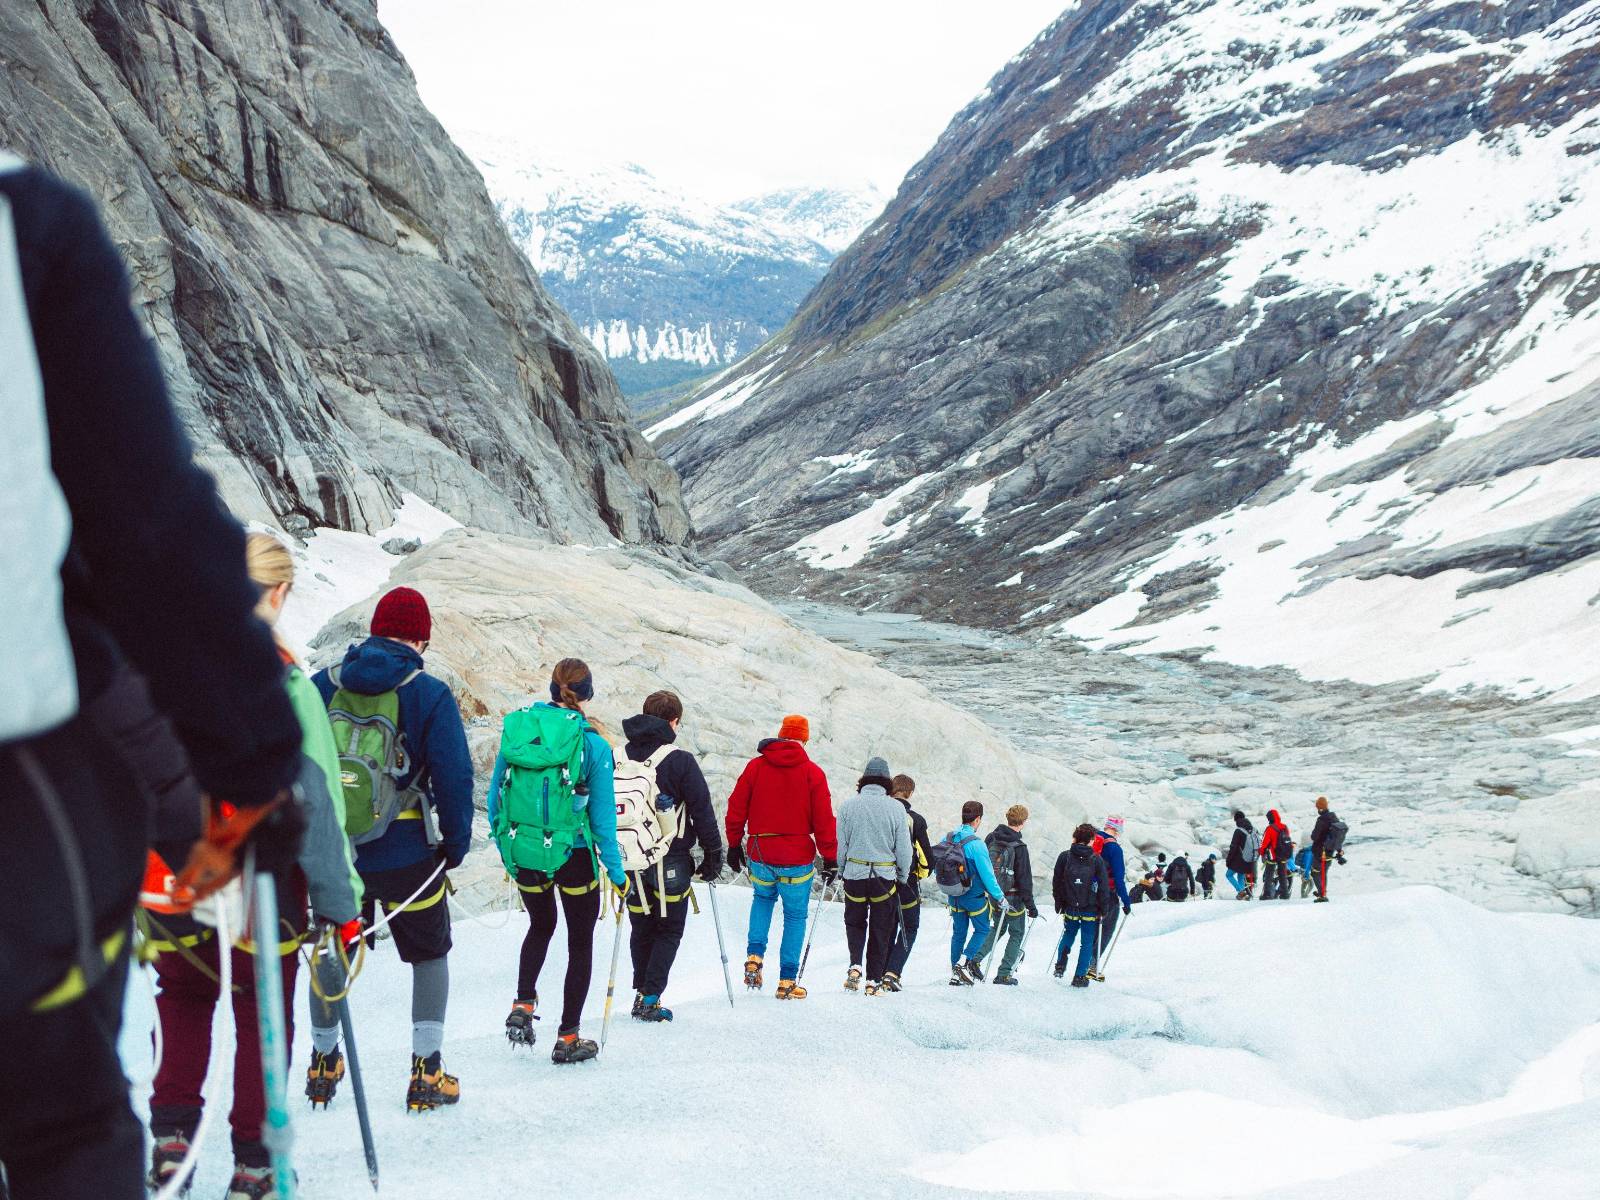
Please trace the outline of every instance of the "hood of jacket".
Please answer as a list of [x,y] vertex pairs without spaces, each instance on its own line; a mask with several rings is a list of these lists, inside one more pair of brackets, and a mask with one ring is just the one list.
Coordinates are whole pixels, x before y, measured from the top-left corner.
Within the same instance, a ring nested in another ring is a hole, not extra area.
[[758,749],[760,756],[770,765],[781,768],[791,768],[800,766],[810,761],[802,744],[791,739],[767,739],[760,743]]
[[1270,825],[1277,826],[1282,824],[1282,818],[1277,810],[1268,810],[1266,815]]
[[411,673],[422,670],[424,665],[422,656],[410,647],[387,638],[371,637],[348,649],[340,667],[338,686],[363,695],[377,695],[395,688]]
[[649,714],[639,714],[625,719],[622,726],[627,742],[625,750],[629,758],[642,762],[662,746],[675,742],[677,734],[668,721]]
[[1253,830],[1253,826],[1248,817],[1241,812],[1235,812],[1234,817],[1236,828],[1240,830]]
[[993,829],[989,836],[993,844],[1003,847],[1015,843],[1021,843],[1023,839],[1021,832],[1012,828],[1008,825],[1002,824]]
[[1092,857],[1094,853],[1089,845],[1082,843],[1073,843],[1068,852],[1074,859],[1080,860]]

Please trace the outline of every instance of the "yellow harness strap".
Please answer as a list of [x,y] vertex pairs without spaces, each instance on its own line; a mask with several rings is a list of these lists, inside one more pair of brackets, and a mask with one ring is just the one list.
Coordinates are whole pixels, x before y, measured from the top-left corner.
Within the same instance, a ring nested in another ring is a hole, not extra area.
[[[430,897],[412,903],[401,908],[400,904],[379,900],[386,913],[391,913],[396,911],[413,912],[424,910],[433,906],[444,900],[449,888],[449,882],[447,878]],[[545,888],[539,888],[526,890],[545,890]]]
[[[52,1011],[74,1002],[86,994],[88,990],[82,968],[76,965],[68,970],[60,982],[31,1005],[29,1010],[36,1013]],[[108,967],[116,960],[127,940],[127,929],[119,929],[100,943],[100,949],[104,962]]]

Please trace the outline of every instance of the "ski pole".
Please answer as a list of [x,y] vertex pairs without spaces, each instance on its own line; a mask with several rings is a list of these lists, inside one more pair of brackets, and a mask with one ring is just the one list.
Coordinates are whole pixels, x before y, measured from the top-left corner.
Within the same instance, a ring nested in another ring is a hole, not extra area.
[[1096,966],[1097,972],[1103,974],[1104,967],[1108,962],[1120,937],[1122,930],[1128,919],[1130,914],[1123,914],[1116,927],[1103,955],[1097,955]]
[[369,1178],[375,1192],[379,1191],[379,1167],[360,1067],[348,998],[348,994],[339,1000],[337,1007],[344,1040],[352,1087]]
[[795,982],[799,981],[803,974],[809,955],[816,925],[822,907],[827,901],[828,885],[824,883],[817,905],[813,911],[809,924],[801,960],[796,973]]
[[1026,927],[1022,944],[1020,948],[1017,962],[1019,967],[1025,961],[1027,945],[1038,919],[1038,917],[1030,919]]
[[719,907],[717,900],[717,884],[713,882],[708,884],[710,902],[717,938],[723,976],[730,1007],[734,1007],[734,997],[729,970],[729,960],[726,952]]
[[[293,1136],[286,1100],[287,1046],[281,964],[277,951],[279,920],[275,878],[268,872],[254,873],[254,850],[248,856],[247,871],[254,879],[252,910],[256,961],[255,979],[265,1110],[262,1140],[270,1154],[275,1192],[281,1200],[295,1200],[295,1180],[291,1159]],[[219,952],[226,953],[227,947],[219,947]]]
[[600,1042],[600,1049],[604,1048],[608,1037],[622,937],[623,915],[625,904],[624,893],[618,890],[616,905],[616,927],[605,1001]]

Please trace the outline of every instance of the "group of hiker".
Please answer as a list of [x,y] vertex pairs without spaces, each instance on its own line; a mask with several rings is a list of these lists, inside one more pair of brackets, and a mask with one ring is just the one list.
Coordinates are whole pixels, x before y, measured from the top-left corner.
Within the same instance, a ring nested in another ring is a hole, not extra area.
[[[1326,796],[1315,799],[1316,816],[1310,843],[1296,849],[1289,827],[1277,809],[1267,810],[1264,832],[1258,832],[1243,810],[1233,811],[1234,829],[1224,861],[1225,877],[1238,901],[1255,900],[1258,874],[1261,900],[1290,899],[1293,876],[1300,876],[1299,896],[1327,902],[1328,870],[1332,863],[1345,864],[1343,848],[1348,825],[1330,808]],[[1214,895],[1217,855],[1209,853],[1198,869],[1192,868],[1185,854],[1180,853],[1169,862],[1166,853],[1159,853],[1155,864],[1142,874],[1132,890],[1132,902],[1155,901],[1183,902],[1196,895],[1209,900]]]

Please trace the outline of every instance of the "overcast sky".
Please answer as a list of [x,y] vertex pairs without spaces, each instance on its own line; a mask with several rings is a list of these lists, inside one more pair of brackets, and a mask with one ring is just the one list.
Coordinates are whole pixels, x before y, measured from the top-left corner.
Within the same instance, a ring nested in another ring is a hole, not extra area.
[[1014,55],[1059,14],[1066,0],[808,0],[801,4],[753,0],[379,0],[379,13],[416,73],[423,99],[448,129],[511,135],[561,158],[636,162],[667,181],[719,201],[792,185],[871,183],[890,194],[960,108]]

